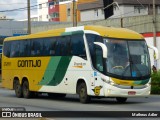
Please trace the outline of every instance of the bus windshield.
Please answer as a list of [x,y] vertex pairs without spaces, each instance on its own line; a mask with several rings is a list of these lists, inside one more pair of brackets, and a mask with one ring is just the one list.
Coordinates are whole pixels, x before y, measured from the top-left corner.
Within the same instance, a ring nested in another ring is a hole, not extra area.
[[150,75],[150,62],[148,50],[146,42],[143,40],[137,40],[139,41],[133,40],[128,40],[112,39],[104,38],[105,43],[108,49],[108,54],[106,63],[107,73],[113,76],[117,76],[117,78],[132,79],[138,79],[136,78],[143,79],[143,78],[145,79],[149,77]]

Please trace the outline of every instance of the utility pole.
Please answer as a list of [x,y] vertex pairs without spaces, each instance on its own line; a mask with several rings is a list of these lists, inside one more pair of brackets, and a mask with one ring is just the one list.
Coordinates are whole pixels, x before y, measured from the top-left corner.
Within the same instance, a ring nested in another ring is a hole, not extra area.
[[77,13],[76,2],[77,1],[73,0],[73,27],[77,26]]
[[[153,39],[154,47],[157,47],[156,38],[156,17],[155,4],[155,0],[153,0]],[[157,62],[156,59],[155,61],[156,57],[154,52],[154,64],[156,68],[157,66]]]
[[154,44],[155,48],[157,46],[156,43],[156,15],[155,4],[155,0],[153,0],[153,32]]
[[28,12],[28,34],[31,34],[31,25],[30,12],[30,0],[27,0],[27,4]]

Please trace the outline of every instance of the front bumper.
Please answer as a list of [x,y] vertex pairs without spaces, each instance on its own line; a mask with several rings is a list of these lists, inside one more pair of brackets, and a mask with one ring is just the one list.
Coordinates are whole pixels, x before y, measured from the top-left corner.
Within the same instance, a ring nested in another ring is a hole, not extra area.
[[[128,88],[126,87],[110,85],[108,85],[108,84],[104,86],[104,96],[107,97],[144,97],[150,95],[150,93],[151,85],[146,86],[142,88],[139,88],[133,87],[133,89],[132,89],[128,87]],[[130,93],[136,93],[134,94],[128,94]]]

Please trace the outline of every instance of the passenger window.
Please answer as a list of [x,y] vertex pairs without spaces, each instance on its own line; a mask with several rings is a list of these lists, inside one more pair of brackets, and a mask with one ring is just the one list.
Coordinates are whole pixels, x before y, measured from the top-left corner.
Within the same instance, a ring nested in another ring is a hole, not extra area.
[[56,40],[56,45],[55,56],[61,56],[61,51],[62,41],[60,37],[59,36]]
[[11,48],[11,52],[10,57],[19,57],[19,41],[14,41],[13,43],[12,41]]
[[8,41],[4,42],[3,50],[4,54],[6,57],[10,57],[11,44],[11,41]]
[[70,37],[68,36],[62,36],[61,39],[62,37],[61,41],[62,39],[61,51],[61,55],[63,56],[67,56],[71,54],[69,54],[70,48]]
[[41,56],[43,52],[43,39],[36,39],[34,40],[35,39],[31,40],[31,56]]
[[43,51],[44,51],[43,55],[46,56],[54,56],[55,54],[55,50],[56,38],[52,37],[53,38],[44,38],[44,42]]
[[86,59],[86,52],[84,43],[83,34],[79,34],[75,35],[72,35],[71,38],[71,55],[74,55],[72,56],[76,55],[75,56],[83,57],[81,58]]
[[19,41],[20,45],[19,54],[20,57],[25,57],[30,56],[30,41],[28,40],[21,40],[23,41]]

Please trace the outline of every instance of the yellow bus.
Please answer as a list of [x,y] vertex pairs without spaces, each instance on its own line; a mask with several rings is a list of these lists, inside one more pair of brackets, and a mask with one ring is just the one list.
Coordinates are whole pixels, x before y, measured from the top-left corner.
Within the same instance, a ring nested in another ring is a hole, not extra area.
[[119,28],[98,26],[89,26],[83,26],[51,30],[34,34],[23,36],[5,38],[2,57],[2,86],[10,89],[14,89],[17,97],[29,98],[38,93],[46,93],[50,96],[55,97],[65,97],[66,94],[78,94],[79,96],[80,102],[85,103],[89,102],[93,97],[100,98],[104,97],[115,98],[119,102],[126,102],[128,97],[147,96],[150,94],[151,84],[150,86],[151,78],[150,80],[151,70],[150,59],[147,45],[142,35],[130,30],[123,28]]

